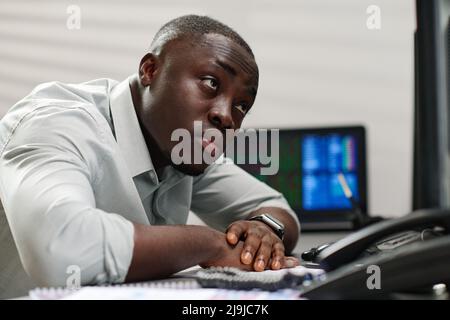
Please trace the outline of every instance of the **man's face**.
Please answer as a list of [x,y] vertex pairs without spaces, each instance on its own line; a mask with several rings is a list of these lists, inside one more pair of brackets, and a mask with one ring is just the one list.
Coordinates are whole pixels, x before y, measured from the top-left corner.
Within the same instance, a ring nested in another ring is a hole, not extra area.
[[[148,104],[143,106],[140,119],[145,129],[155,141],[164,157],[170,161],[172,149],[179,141],[171,141],[172,132],[177,129],[187,129],[194,138],[194,121],[201,121],[203,133],[210,128],[219,129],[224,135],[226,129],[239,129],[246,114],[253,104],[255,99],[258,85],[258,71],[256,63],[249,53],[239,45],[224,36],[216,34],[208,34],[201,37],[194,43],[184,40],[176,40],[168,43],[162,56],[156,64],[152,80],[149,86],[151,95]],[[198,164],[186,164],[176,165],[177,169],[187,174],[196,175],[201,174],[208,165],[203,161]],[[200,144],[203,150],[209,143],[203,139],[192,140],[192,154],[195,144]],[[193,153],[190,159],[194,159]]]

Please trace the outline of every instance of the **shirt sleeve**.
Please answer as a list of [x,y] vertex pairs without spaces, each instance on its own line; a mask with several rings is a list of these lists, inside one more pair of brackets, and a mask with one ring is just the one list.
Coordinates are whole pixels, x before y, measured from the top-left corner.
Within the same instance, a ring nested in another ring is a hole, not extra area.
[[262,207],[278,207],[287,211],[295,220],[300,231],[300,224],[296,215],[287,202],[283,195],[251,175],[233,163],[232,159],[224,158],[224,160],[215,163],[208,167],[205,173],[195,178],[193,185],[193,193],[191,209],[201,219],[209,225],[219,230],[223,231],[227,228],[229,224],[237,220],[244,219],[252,212]]
[[119,215],[97,209],[92,186],[96,181],[101,162],[98,158],[96,148],[101,148],[99,126],[95,119],[85,110],[77,108],[46,107],[23,119],[2,149],[0,156],[0,186],[2,199],[13,236],[17,246],[21,260],[27,273],[41,285],[52,286],[65,286],[70,278],[74,282],[74,271],[79,271],[79,280],[81,285],[124,281],[132,257],[134,229],[132,223]]

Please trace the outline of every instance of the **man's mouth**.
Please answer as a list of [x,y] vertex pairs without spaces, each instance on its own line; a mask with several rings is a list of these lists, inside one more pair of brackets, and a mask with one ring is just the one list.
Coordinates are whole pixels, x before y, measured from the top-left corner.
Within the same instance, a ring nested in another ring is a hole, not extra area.
[[193,149],[194,163],[199,164],[198,162],[211,164],[213,161],[217,160],[224,151],[224,144],[225,132],[221,130],[212,127],[208,127],[204,128],[204,124],[200,121],[194,121],[193,131],[191,131],[191,139],[193,136],[194,151]]
[[217,151],[218,153],[218,148],[216,144],[213,141],[213,139],[202,138],[202,149],[208,152],[213,157],[215,157],[216,153]]

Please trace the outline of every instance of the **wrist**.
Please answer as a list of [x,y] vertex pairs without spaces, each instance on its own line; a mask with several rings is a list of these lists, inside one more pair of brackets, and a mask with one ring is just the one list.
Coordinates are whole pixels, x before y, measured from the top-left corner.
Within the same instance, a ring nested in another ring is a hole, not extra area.
[[255,224],[255,225],[263,227],[268,230],[275,235],[276,235],[276,234],[272,228],[270,227],[265,223],[261,221],[257,220],[250,220],[249,223]]
[[285,227],[283,223],[282,222],[271,215],[266,213],[262,213],[264,214],[257,215],[249,218],[248,220],[251,221],[256,221],[260,222],[264,224],[276,235],[282,240],[284,239],[285,231]]

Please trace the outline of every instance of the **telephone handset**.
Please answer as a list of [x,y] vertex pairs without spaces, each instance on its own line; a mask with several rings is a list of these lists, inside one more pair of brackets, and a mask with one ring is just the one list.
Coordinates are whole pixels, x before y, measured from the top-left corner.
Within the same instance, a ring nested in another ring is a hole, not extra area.
[[392,234],[412,229],[421,228],[442,227],[445,233],[450,233],[450,211],[435,209],[429,210],[419,210],[404,217],[396,219],[383,221],[360,230],[329,246],[320,253],[317,259],[321,266],[327,271],[333,270],[342,265],[349,263],[358,257],[366,249],[372,244],[379,240]]
[[[316,259],[319,264],[327,273],[322,277],[304,285],[302,289],[303,296],[309,298],[330,298],[334,299],[345,298],[361,298],[380,297],[390,293],[414,289],[439,283],[450,283],[450,210],[428,209],[414,212],[404,217],[375,224],[360,230],[330,245],[321,251]],[[376,254],[367,255],[367,250],[379,241],[395,234],[399,234],[412,230],[436,229],[439,228],[441,236],[424,241],[415,242],[390,250],[382,251]],[[369,268],[378,268],[380,279],[380,288],[371,288],[367,282],[371,274]]]

